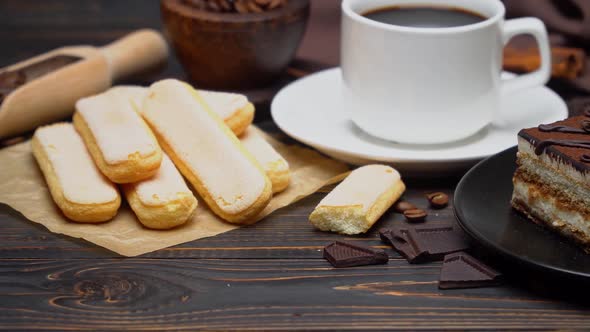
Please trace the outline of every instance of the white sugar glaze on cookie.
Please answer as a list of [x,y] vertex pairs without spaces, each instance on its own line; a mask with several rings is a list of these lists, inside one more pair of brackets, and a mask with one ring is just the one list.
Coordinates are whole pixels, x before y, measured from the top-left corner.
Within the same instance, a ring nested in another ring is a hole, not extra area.
[[153,177],[136,184],[137,195],[143,204],[148,205],[158,206],[177,199],[184,194],[187,195],[192,195],[192,193],[186,184],[180,173],[176,168],[168,156],[164,154],[162,160],[162,162],[158,171]]
[[355,170],[319,203],[318,206],[328,206],[332,207],[349,206],[362,206],[363,212],[367,212],[368,210],[386,190],[401,179],[399,172],[387,166],[381,165],[366,165]]
[[82,204],[99,204],[111,202],[117,199],[118,195],[116,188],[98,169],[95,165],[82,140],[72,125],[68,123],[62,123],[40,128],[36,131],[35,135],[41,144],[62,187],[64,197],[70,202]]
[[138,153],[142,157],[148,156],[157,152],[158,146],[154,137],[149,133],[149,129],[138,114],[134,110],[130,100],[119,93],[106,92],[105,93],[79,100],[76,104],[77,110],[92,133],[98,147],[101,150],[103,158],[107,164],[114,165],[118,163],[126,161],[131,154]]
[[204,188],[222,211],[231,214],[238,214],[245,210],[256,202],[265,190],[267,180],[263,170],[259,167],[254,159],[241,145],[237,138],[216,114],[209,109],[198,93],[194,92],[191,87],[179,81],[170,79],[158,82],[152,85],[147,98],[143,105],[142,113],[149,123],[190,170],[200,181]]
[[205,90],[198,90],[199,94],[208,105],[209,105],[210,109],[217,113],[222,119],[226,119],[230,117],[235,113],[248,105],[248,99],[244,95],[232,93],[222,92],[209,91]]

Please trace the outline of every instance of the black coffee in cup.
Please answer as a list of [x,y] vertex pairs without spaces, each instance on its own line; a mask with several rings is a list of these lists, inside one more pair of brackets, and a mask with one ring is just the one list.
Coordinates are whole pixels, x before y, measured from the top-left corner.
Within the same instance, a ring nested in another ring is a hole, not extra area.
[[364,17],[383,23],[407,27],[428,28],[436,28],[455,27],[473,24],[481,22],[487,19],[482,15],[462,8],[439,6],[388,6],[371,10],[363,14]]

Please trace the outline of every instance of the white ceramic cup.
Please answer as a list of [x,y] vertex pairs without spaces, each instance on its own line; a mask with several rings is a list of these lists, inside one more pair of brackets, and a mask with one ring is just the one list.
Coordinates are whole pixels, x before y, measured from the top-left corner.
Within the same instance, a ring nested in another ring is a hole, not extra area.
[[[550,51],[546,29],[543,23],[535,18],[504,19],[505,9],[500,0],[342,0],[342,25],[341,64],[343,76],[343,106],[357,125],[366,132],[377,137],[401,143],[426,144],[450,142],[471,136],[492,122],[494,114],[499,108],[500,98],[513,91],[545,84],[550,77],[551,67]],[[443,28],[419,28],[393,25],[371,20],[362,15],[369,11],[379,8],[396,6],[427,5],[460,8],[483,15],[488,19],[474,24]],[[540,70],[505,80],[501,80],[503,46],[514,36],[520,34],[531,34],[539,45],[541,60]]]

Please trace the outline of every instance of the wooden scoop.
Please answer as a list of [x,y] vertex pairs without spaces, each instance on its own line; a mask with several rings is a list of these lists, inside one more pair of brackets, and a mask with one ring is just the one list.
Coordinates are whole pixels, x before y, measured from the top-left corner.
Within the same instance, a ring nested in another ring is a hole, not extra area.
[[156,67],[167,60],[168,50],[165,40],[159,32],[147,29],[137,31],[101,48],[89,46],[76,46],[60,48],[8,67],[0,69],[0,139],[9,137],[29,131],[40,125],[68,117],[74,110],[75,103],[78,99],[105,91],[116,81]]

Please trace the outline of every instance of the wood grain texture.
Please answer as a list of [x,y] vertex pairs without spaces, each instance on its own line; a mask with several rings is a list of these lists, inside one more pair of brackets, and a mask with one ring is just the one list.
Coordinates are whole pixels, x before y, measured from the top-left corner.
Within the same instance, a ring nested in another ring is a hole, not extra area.
[[34,327],[45,329],[85,329],[89,327],[100,329],[183,329],[242,330],[262,328],[268,330],[297,329],[335,330],[405,329],[476,328],[534,329],[549,328],[570,329],[588,327],[588,312],[556,301],[539,299],[520,289],[506,287],[456,291],[439,291],[434,281],[439,271],[439,263],[410,268],[404,260],[393,260],[382,268],[362,267],[336,270],[323,260],[236,260],[104,259],[102,260],[0,260],[0,319],[4,328]]
[[[539,275],[519,271],[517,266],[497,265],[511,277],[505,286],[481,289],[440,291],[436,286],[441,263],[410,265],[380,241],[376,230],[403,219],[401,215],[389,211],[368,234],[350,237],[316,231],[307,220],[309,213],[331,188],[323,188],[320,192],[276,212],[258,224],[206,239],[191,242],[132,259],[127,259],[83,241],[51,233],[26,219],[8,207],[0,207],[0,330],[122,330],[126,329],[159,330],[417,330],[421,329],[530,330],[584,329],[590,327],[590,314],[587,298],[581,291],[564,293],[555,282],[539,281]],[[158,1],[133,0],[121,1],[99,0],[0,0],[0,37],[4,45],[0,54],[0,67],[59,46],[84,43],[105,44],[135,29],[146,27],[160,28]],[[385,249],[391,258],[388,265],[335,269],[321,258],[323,245],[342,239]],[[321,68],[325,61],[331,33],[308,31],[300,53],[306,57],[296,61],[283,80],[274,87],[258,93],[266,99],[280,86],[293,78]],[[440,180],[405,180],[409,188],[404,197],[423,208],[427,208],[426,193],[440,190],[451,195],[459,177]],[[330,10],[338,0],[313,1],[311,29],[326,29],[327,23],[338,24],[337,13],[332,18]],[[160,77],[185,77],[177,61],[173,58],[164,72],[143,81],[129,82],[146,84]],[[430,210],[429,222],[454,220],[450,207],[443,210]],[[266,130],[279,135],[278,129],[270,122],[258,123]],[[257,105],[259,113],[268,112],[268,105]],[[572,90],[559,92],[568,97],[577,96]],[[11,190],[1,185],[0,190]]]
[[[360,241],[373,246],[384,246],[379,238],[378,229],[404,219],[403,215],[388,211],[368,234],[356,236],[346,236],[315,230],[307,219],[313,209],[332,187],[328,187],[292,205],[277,211],[257,224],[209,238],[183,244],[145,255],[146,257],[161,258],[294,258],[300,259],[321,257],[317,252],[330,242],[338,240]],[[51,233],[42,227],[32,223],[6,206],[0,207],[0,218],[3,222],[3,226],[0,230],[0,240],[3,244],[0,248],[0,258],[42,258],[65,257],[73,258],[118,257],[118,255],[83,241]],[[407,186],[414,188],[405,194],[404,198],[429,211],[428,221],[454,221],[451,207],[441,210],[429,210],[425,194],[434,191],[444,191],[450,194],[450,190],[440,187],[424,187],[410,180]]]

